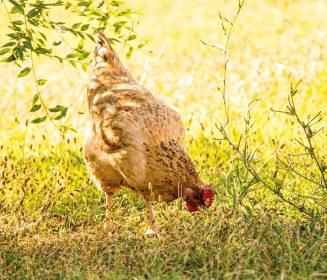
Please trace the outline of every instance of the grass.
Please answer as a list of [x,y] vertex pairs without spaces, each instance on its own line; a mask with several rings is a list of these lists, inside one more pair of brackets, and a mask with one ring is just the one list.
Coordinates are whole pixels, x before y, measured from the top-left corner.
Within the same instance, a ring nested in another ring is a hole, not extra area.
[[[231,19],[237,8],[233,1],[158,1],[142,0],[129,3],[134,7],[143,9],[138,30],[140,40],[149,41],[145,48],[135,52],[130,60],[125,61],[136,77],[158,97],[162,97],[179,109],[183,116],[187,130],[186,146],[204,180],[214,186],[216,193],[216,204],[208,210],[193,214],[180,209],[180,200],[168,205],[160,203],[156,205],[158,225],[162,235],[157,238],[144,238],[146,210],[141,199],[125,190],[114,198],[114,216],[119,228],[115,234],[107,235],[102,232],[105,211],[104,198],[91,181],[82,159],[82,141],[87,118],[86,89],[88,75],[81,70],[77,71],[69,65],[59,65],[54,61],[36,60],[36,73],[50,80],[42,93],[49,105],[59,103],[69,107],[68,116],[61,122],[76,129],[62,136],[50,123],[26,126],[26,121],[35,118],[29,111],[35,91],[33,83],[28,77],[17,80],[17,69],[7,64],[1,64],[0,109],[3,114],[0,120],[0,274],[2,279],[132,279],[209,279],[213,278],[242,279],[271,278],[302,279],[311,278],[324,279],[327,275],[327,242],[326,193],[307,180],[281,165],[280,160],[292,164],[300,174],[318,182],[321,178],[314,162],[294,139],[305,141],[301,127],[293,117],[277,113],[270,109],[285,110],[290,82],[296,83],[302,79],[295,101],[298,112],[303,119],[322,110],[321,126],[326,126],[327,66],[325,19],[327,4],[323,1],[247,1],[234,28],[229,47],[229,62],[226,82],[230,111],[231,140],[237,143],[240,135],[244,136],[246,126],[243,118],[249,110],[248,104],[255,99],[261,99],[251,105],[251,123],[255,122],[247,137],[249,151],[257,150],[253,166],[263,179],[274,188],[281,186],[281,194],[286,198],[312,212],[315,220],[286,203],[260,183],[250,186],[244,165],[233,150],[231,159],[228,143],[216,140],[222,137],[215,125],[226,120],[221,92],[224,56],[217,50],[204,46],[200,40],[216,45],[224,43],[218,12]],[[315,151],[321,161],[325,162],[326,130],[322,130],[314,139]],[[1,9],[0,14],[0,39],[5,40],[7,18]]]

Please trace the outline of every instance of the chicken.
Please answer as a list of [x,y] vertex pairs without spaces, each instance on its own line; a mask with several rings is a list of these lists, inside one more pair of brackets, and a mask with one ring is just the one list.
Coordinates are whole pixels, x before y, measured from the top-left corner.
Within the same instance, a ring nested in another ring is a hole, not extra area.
[[88,100],[90,119],[90,128],[85,138],[84,149],[84,159],[92,178],[98,186],[106,195],[106,215],[105,230],[111,232],[115,229],[112,217],[112,199],[114,194],[120,191],[121,187],[126,187],[134,192],[143,196],[149,215],[148,219],[149,225],[148,234],[156,234],[158,230],[154,215],[153,201],[158,200],[169,202],[181,197],[187,202],[187,206],[190,211],[195,211],[202,206],[209,206],[213,201],[213,192],[210,186],[204,185],[198,175],[193,162],[187,154],[183,146],[184,136],[184,127],[180,115],[163,101],[156,98],[145,88],[137,83],[129,71],[124,67],[116,53],[103,33],[99,32],[99,38],[98,43],[94,51],[92,71],[88,88]]

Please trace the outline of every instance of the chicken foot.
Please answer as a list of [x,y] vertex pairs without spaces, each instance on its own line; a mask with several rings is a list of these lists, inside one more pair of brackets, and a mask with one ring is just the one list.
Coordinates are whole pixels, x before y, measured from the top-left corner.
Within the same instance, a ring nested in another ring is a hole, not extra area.
[[152,204],[151,200],[147,199],[145,199],[145,203],[147,208],[148,208],[148,228],[146,232],[146,235],[149,236],[154,236],[158,234],[158,228],[155,222],[155,217],[153,204]]
[[115,231],[115,226],[112,220],[112,201],[114,193],[109,193],[105,192],[106,198],[106,214],[104,226],[104,231],[107,233],[111,233]]

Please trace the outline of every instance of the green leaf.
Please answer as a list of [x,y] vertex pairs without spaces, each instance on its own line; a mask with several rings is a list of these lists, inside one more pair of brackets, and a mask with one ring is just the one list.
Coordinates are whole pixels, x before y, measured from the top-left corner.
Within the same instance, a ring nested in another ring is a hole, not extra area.
[[71,65],[76,69],[77,69],[77,63],[74,61],[70,61]]
[[81,39],[78,44],[77,49],[79,50],[83,50],[84,46],[84,41],[85,40]]
[[114,42],[123,43],[121,41],[115,38],[109,38],[109,42],[112,44],[116,43]]
[[17,44],[16,42],[9,42],[4,45],[1,47],[9,47],[13,46]]
[[33,105],[33,106],[30,111],[30,112],[34,112],[38,111],[41,107],[41,105],[40,104],[37,104]]
[[82,6],[87,7],[91,5],[91,3],[90,2],[82,1],[83,2],[79,2],[78,5],[78,6]]
[[68,3],[65,4],[65,8],[66,10],[70,8],[72,5],[72,4],[68,2]]
[[44,122],[46,120],[47,116],[42,116],[44,117],[37,118],[31,121],[33,122],[30,122],[36,124],[39,123]]
[[20,39],[18,33],[16,32],[17,33],[12,33],[6,34],[7,36],[15,40],[19,40]]
[[50,54],[52,51],[52,49],[48,49],[40,47],[36,48],[34,51],[38,54]]
[[64,117],[66,116],[68,108],[66,106],[61,112],[61,113],[53,119],[58,120],[59,120]]
[[65,117],[67,113],[68,107],[65,107],[61,105],[56,105],[55,107],[51,108],[50,109],[51,112],[60,112],[60,114],[59,114],[53,119],[58,120],[59,120],[64,117]]
[[61,44],[63,42],[61,41],[54,41],[53,44],[55,46],[57,46]]
[[77,35],[83,39],[85,39],[85,37],[83,33],[79,31],[76,31]]
[[5,48],[1,50],[0,51],[0,55],[2,55],[7,53],[11,50],[9,48]]
[[27,15],[27,17],[32,18],[37,16],[42,13],[41,12],[38,8],[36,8],[31,10],[30,10]]
[[135,35],[130,35],[127,40],[130,41],[135,39],[138,37]]
[[92,41],[95,43],[96,41],[92,35],[88,34],[86,34],[90,39]]
[[99,1],[98,5],[96,6],[98,9],[102,7],[104,3],[104,1]]
[[73,24],[71,28],[74,29],[78,28],[81,24],[82,23],[76,23],[74,24]]
[[24,23],[24,22],[20,20],[18,20],[10,22],[14,25],[23,25]]
[[129,51],[127,52],[126,57],[129,59],[132,55],[134,48],[133,47],[129,47]]
[[82,68],[84,72],[87,72],[88,70],[88,65],[86,64],[82,64]]
[[39,99],[39,95],[37,94],[35,94],[33,98],[33,105],[35,105],[35,104],[38,100]]
[[43,79],[39,79],[38,81],[37,79],[37,84],[40,86],[44,86],[42,85],[46,84],[47,80]]
[[46,40],[47,42],[47,38],[45,34],[41,32],[39,34],[41,35],[45,42]]
[[16,13],[24,14],[24,10],[23,7],[25,7],[24,2],[21,4],[16,1],[12,0],[9,0],[10,3],[14,5],[13,10],[12,8],[11,13],[15,14]]
[[15,56],[14,55],[10,55],[10,56],[1,60],[1,62],[11,62],[16,60]]
[[17,77],[22,77],[28,75],[31,70],[31,68],[29,67],[24,68],[20,73],[19,73]]
[[118,14],[118,16],[121,16],[124,17],[122,16],[126,17],[130,18],[130,17],[132,13],[133,12],[129,9],[125,10],[127,11],[123,11]]
[[66,58],[75,58],[79,56],[79,54],[75,53],[71,53],[67,55]]
[[82,24],[81,31],[84,31],[88,29],[89,28],[89,24],[84,24],[83,26]]
[[110,5],[115,6],[121,6],[119,5],[123,3],[119,1],[111,1]]
[[33,47],[30,39],[28,38],[26,38],[24,42],[23,40],[23,47],[27,49],[33,50]]
[[24,56],[22,48],[15,48],[13,51],[13,55],[16,59],[20,59],[22,62],[24,58]]
[[114,32],[116,33],[120,33],[121,29],[125,24],[126,26],[126,21],[119,21],[117,22],[116,22],[113,24],[114,28]]
[[57,112],[61,111],[66,108],[67,107],[65,107],[61,105],[57,105],[54,107],[49,109],[51,113],[52,112]]
[[43,39],[39,38],[37,40],[40,44],[41,45],[45,46],[45,43]]
[[9,28],[17,32],[17,33],[22,32],[22,30],[19,26],[15,25],[11,25],[13,26],[9,26]]
[[88,52],[84,52],[82,53],[78,56],[78,60],[83,60],[88,57],[90,53]]

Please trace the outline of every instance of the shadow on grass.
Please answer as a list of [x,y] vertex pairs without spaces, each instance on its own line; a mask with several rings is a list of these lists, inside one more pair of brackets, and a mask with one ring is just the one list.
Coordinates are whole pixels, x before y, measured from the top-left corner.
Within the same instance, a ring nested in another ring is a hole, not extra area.
[[[138,279],[176,279],[243,278],[274,277],[278,275],[309,277],[323,273],[327,268],[326,226],[287,222],[281,217],[274,217],[271,212],[265,210],[253,217],[249,217],[223,204],[193,215],[183,211],[178,211],[175,206],[169,207],[159,207],[158,218],[161,234],[155,238],[145,238],[144,229],[133,215],[117,210],[118,231],[113,234],[102,233],[102,223],[88,222],[72,227],[61,225],[50,219],[24,230],[2,234],[0,252],[0,273],[4,279],[86,279],[106,278],[111,279],[130,279],[134,277]],[[144,211],[138,211],[137,216],[145,214]]]

